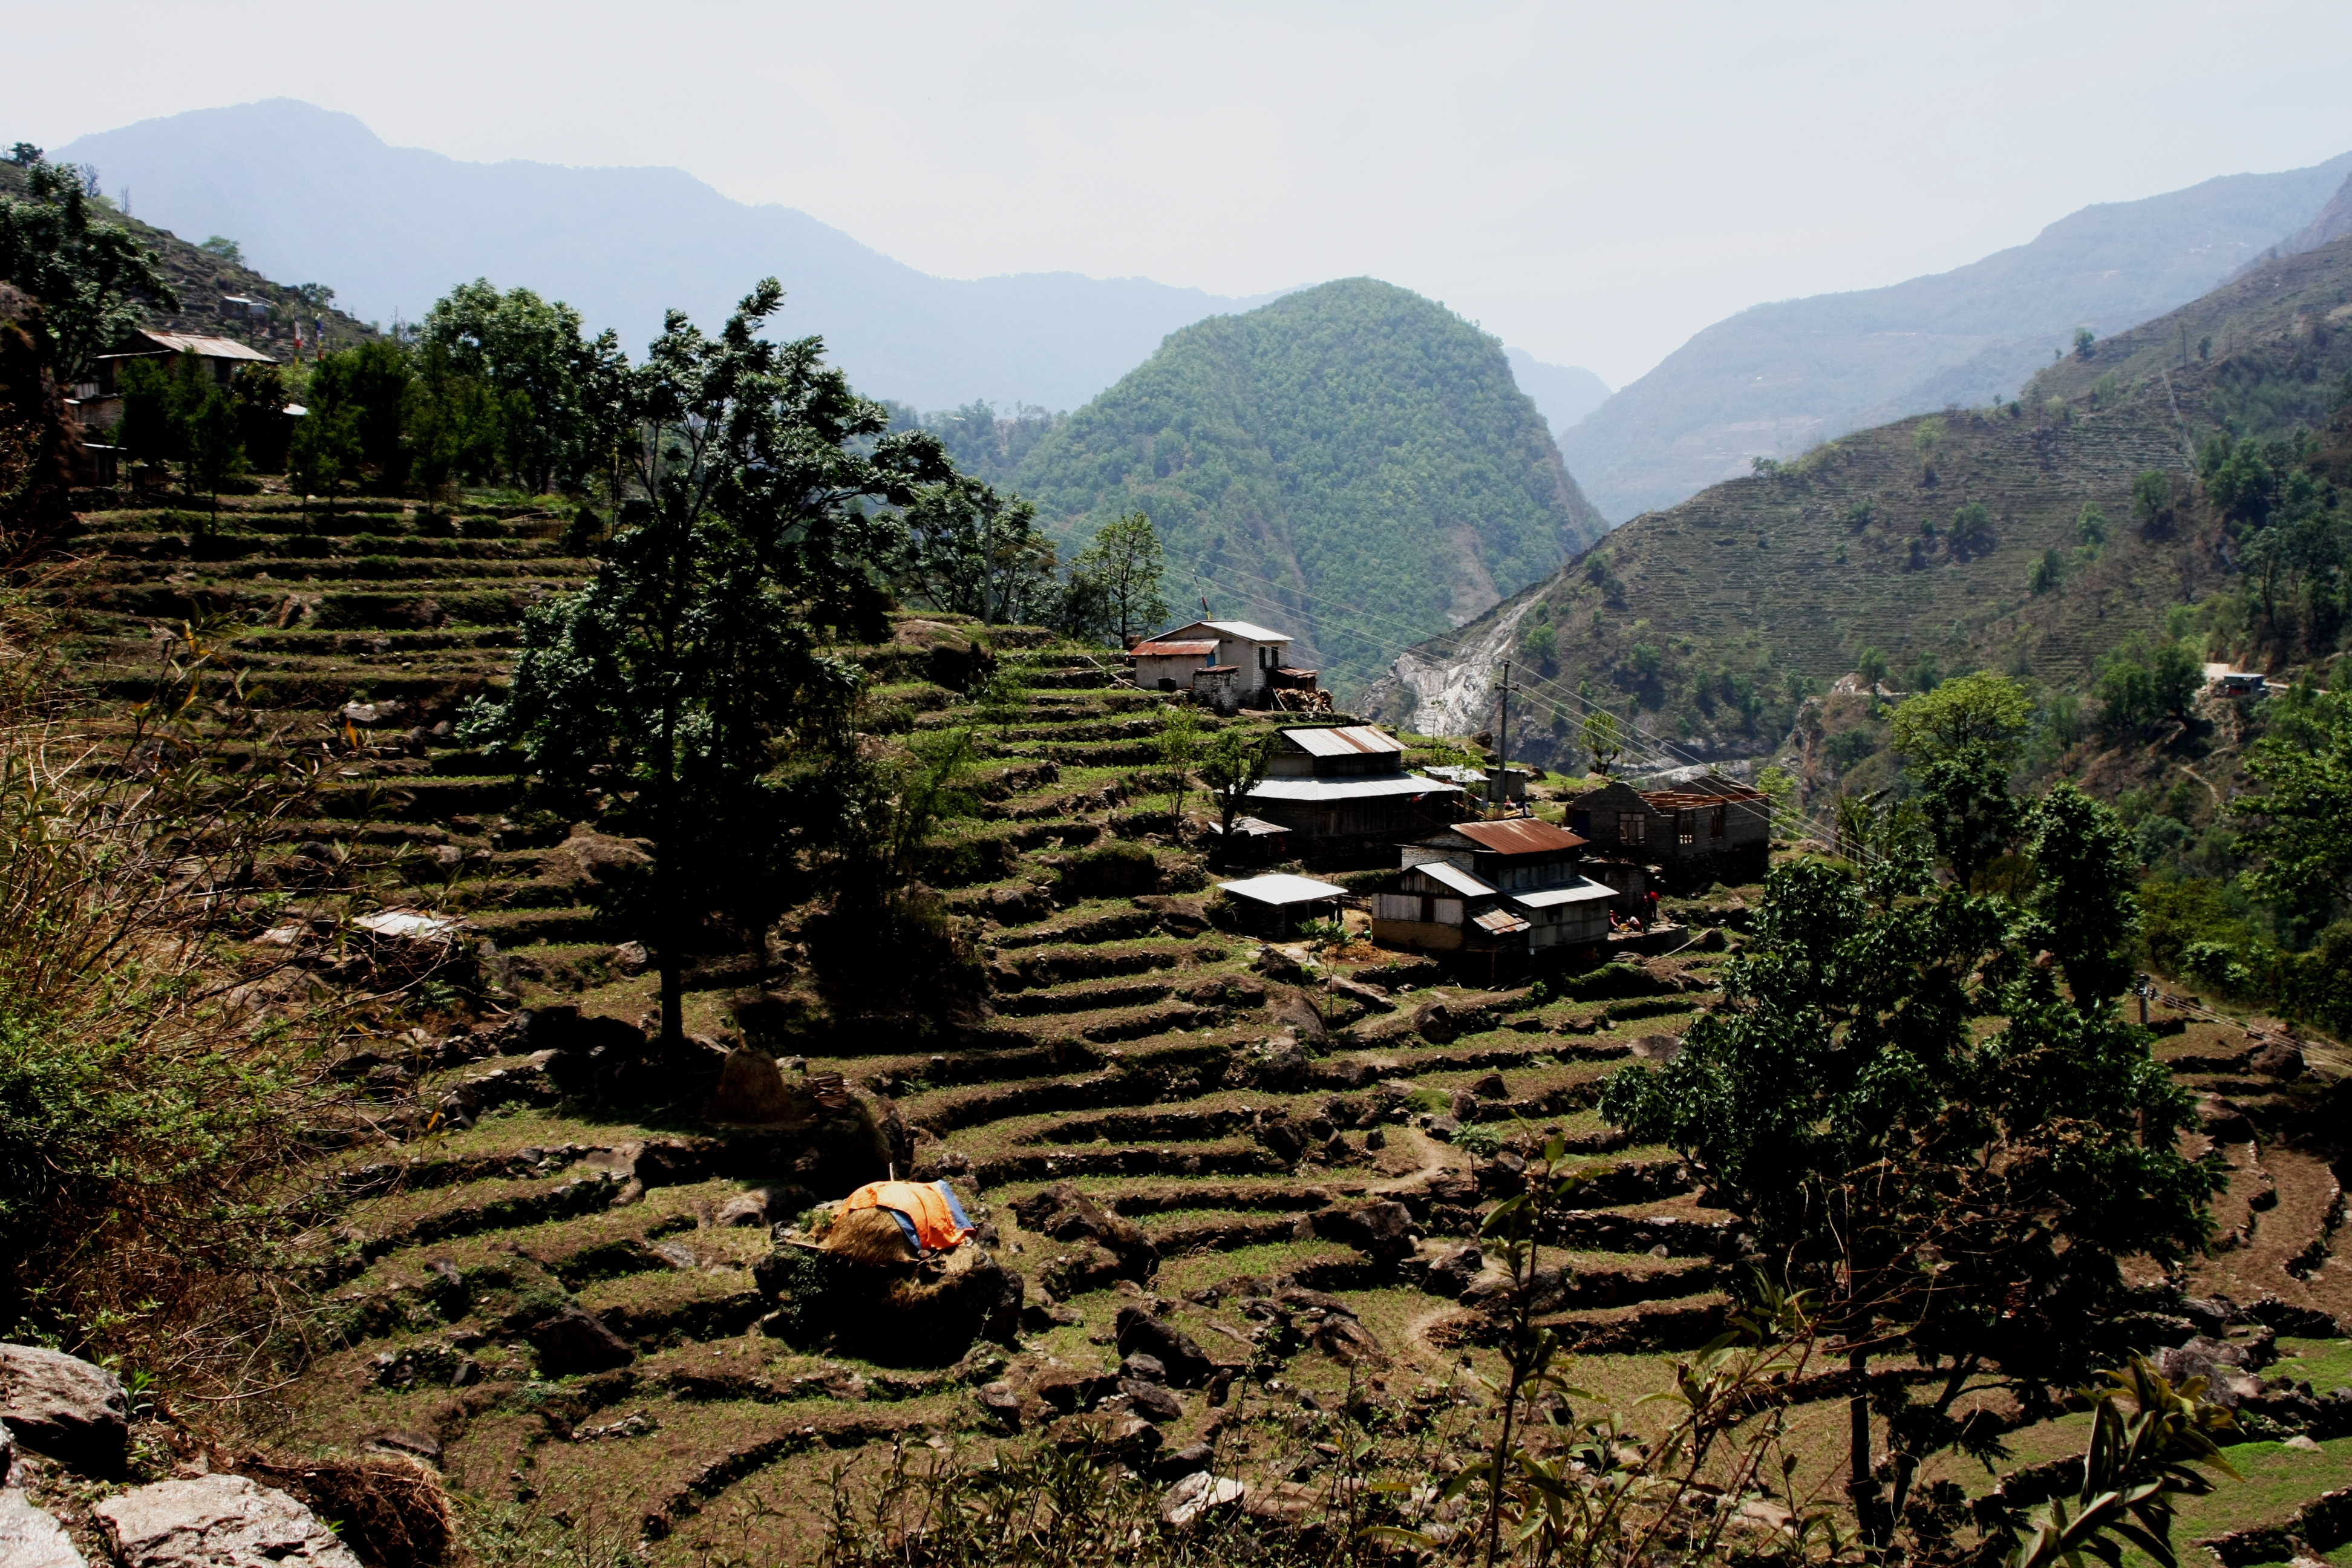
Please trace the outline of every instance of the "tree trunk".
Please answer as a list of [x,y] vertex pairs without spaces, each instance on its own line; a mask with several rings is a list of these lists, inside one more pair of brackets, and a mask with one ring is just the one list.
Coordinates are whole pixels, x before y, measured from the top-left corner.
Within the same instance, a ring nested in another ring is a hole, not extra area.
[[1877,1489],[1873,1475],[1871,1424],[1866,1383],[1867,1352],[1854,1351],[1849,1354],[1849,1368],[1857,1384],[1849,1400],[1849,1424],[1850,1469],[1848,1491],[1858,1527],[1864,1540],[1875,1545],[1884,1545],[1877,1516]]

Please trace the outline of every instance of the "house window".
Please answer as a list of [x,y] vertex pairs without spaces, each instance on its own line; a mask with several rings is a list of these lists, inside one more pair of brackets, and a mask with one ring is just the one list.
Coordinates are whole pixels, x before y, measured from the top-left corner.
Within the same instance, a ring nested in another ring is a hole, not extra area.
[[1622,812],[1618,817],[1618,836],[1621,842],[1630,844],[1643,844],[1646,842],[1646,812]]
[[1682,847],[1690,847],[1696,844],[1696,811],[1677,811],[1675,825],[1677,844]]
[[1709,835],[1711,839],[1719,840],[1726,838],[1727,831],[1727,805],[1717,805],[1711,811]]

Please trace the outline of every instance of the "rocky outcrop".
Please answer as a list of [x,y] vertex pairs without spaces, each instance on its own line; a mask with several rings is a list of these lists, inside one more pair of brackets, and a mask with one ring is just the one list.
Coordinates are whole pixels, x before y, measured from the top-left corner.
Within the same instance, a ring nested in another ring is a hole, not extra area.
[[103,1477],[118,1476],[122,1469],[128,1441],[128,1397],[122,1384],[110,1373],[86,1361],[48,1349],[17,1344],[0,1344],[0,1420],[25,1447],[48,1456],[83,1473]]
[[233,1474],[152,1483],[99,1504],[93,1510],[121,1568],[362,1568],[359,1560],[313,1513],[285,1493]]
[[64,1528],[49,1513],[33,1504],[19,1488],[0,1488],[0,1563],[9,1568],[86,1568]]

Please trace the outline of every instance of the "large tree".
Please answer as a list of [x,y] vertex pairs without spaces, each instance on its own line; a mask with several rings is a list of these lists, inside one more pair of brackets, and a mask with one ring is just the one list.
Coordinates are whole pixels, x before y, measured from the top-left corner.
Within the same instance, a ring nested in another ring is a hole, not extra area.
[[29,200],[0,195],[0,281],[12,282],[42,303],[43,319],[54,346],[53,372],[61,383],[76,383],[87,374],[92,359],[146,320],[146,301],[173,311],[181,302],[161,268],[158,255],[121,225],[96,219],[93,198],[78,171],[48,161],[19,144]]
[[1106,522],[1072,563],[1072,601],[1086,604],[1099,619],[1089,629],[1103,633],[1120,645],[1167,617],[1170,610],[1161,590],[1165,554],[1158,531],[1146,513],[1136,510]]
[[618,343],[610,332],[593,341],[583,339],[580,312],[561,301],[549,302],[525,287],[501,291],[483,279],[458,287],[429,309],[423,325],[424,342],[446,350],[457,374],[479,380],[494,390],[499,403],[499,428],[509,473],[519,486],[535,494],[603,468],[614,454],[606,441],[616,426],[612,405]]
[[813,337],[777,346],[758,334],[782,302],[781,286],[768,279],[743,300],[715,340],[674,310],[630,384],[630,491],[597,574],[585,587],[530,613],[508,698],[473,711],[467,731],[520,748],[546,787],[621,796],[624,818],[656,846],[646,917],[660,972],[662,1031],[673,1039],[682,1032],[681,948],[706,918],[781,881],[795,831],[823,830],[793,803],[792,763],[812,752],[855,759],[845,719],[859,680],[855,668],[826,654],[828,637],[879,635],[887,602],[877,569],[895,547],[894,510],[953,476],[937,439],[920,432],[892,435],[882,405],[856,396]]
[[2009,783],[2020,742],[2031,721],[2033,706],[2021,686],[2007,676],[1978,671],[1908,698],[1895,710],[1891,726],[1895,747],[1904,756],[1919,788],[1937,849],[1960,886],[1969,886],[1978,872],[2013,844],[2021,826],[2021,806],[2011,795]]
[[[2174,1263],[2201,1243],[2212,1176],[2174,1149],[2192,1107],[2111,999],[2129,927],[2104,808],[2071,793],[2035,808],[2039,910],[1937,879],[1922,854],[1892,834],[1864,871],[1815,859],[1775,868],[1748,950],[1727,967],[1726,1003],[1694,1024],[1681,1057],[1662,1069],[1626,1068],[1605,1086],[1602,1110],[1636,1138],[1681,1150],[1716,1196],[1753,1228],[1759,1267],[1779,1288],[1812,1291],[1823,1330],[1842,1340],[1855,1383],[1850,1412],[1848,1489],[1865,1535],[1881,1547],[1917,1519],[1915,1482],[1925,1458],[1948,1447],[1993,1454],[1999,1428],[1965,1413],[1970,1394],[1993,1389],[2041,1411],[2106,1352],[2098,1325],[2121,1299],[2120,1258],[2136,1254]],[[1932,1372],[1932,1379],[1868,1376],[1873,1361],[1910,1357]],[[2087,828],[2096,841],[2084,852],[2060,840]]]
[[925,488],[904,514],[907,534],[892,565],[892,576],[908,596],[940,609],[973,616],[987,626],[1041,619],[1052,613],[1055,586],[1055,549],[1034,524],[1035,509],[1029,501],[1002,494],[979,479],[961,477]]

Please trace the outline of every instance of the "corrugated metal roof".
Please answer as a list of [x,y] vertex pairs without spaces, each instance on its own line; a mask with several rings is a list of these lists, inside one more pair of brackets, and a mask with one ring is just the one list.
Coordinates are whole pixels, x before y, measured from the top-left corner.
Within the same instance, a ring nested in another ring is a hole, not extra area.
[[1460,794],[1458,786],[1412,773],[1367,778],[1285,778],[1265,780],[1249,793],[1249,799],[1309,803],[1338,802],[1382,796]]
[[1659,810],[1694,809],[1737,804],[1764,803],[1768,798],[1760,792],[1744,788],[1722,792],[1664,791],[1639,792],[1644,801]]
[[1129,652],[1130,657],[1184,657],[1205,656],[1214,653],[1218,644],[1213,640],[1187,641],[1139,642]]
[[1487,849],[1504,854],[1553,853],[1582,847],[1587,840],[1563,828],[1534,818],[1517,818],[1488,822],[1457,823],[1451,829]]
[[1607,899],[1615,896],[1615,889],[1604,883],[1583,878],[1579,883],[1559,888],[1509,895],[1510,902],[1532,909],[1541,909]]
[[1495,895],[1496,889],[1474,874],[1445,861],[1425,861],[1410,868],[1469,897],[1483,897]]
[[1278,906],[1342,898],[1346,890],[1337,886],[1292,874],[1276,873],[1216,885],[1221,891],[1265,904]]
[[1507,935],[1528,931],[1531,927],[1530,921],[1512,914],[1507,910],[1498,907],[1473,917],[1473,922],[1488,932],[1497,935]]
[[1289,742],[1312,755],[1327,757],[1356,753],[1384,754],[1402,752],[1407,749],[1392,737],[1374,727],[1363,725],[1285,728],[1279,732]]
[[1258,642],[1287,643],[1292,640],[1288,636],[1245,622],[1213,620],[1200,623],[1214,628],[1227,637]]
[[203,357],[268,363],[278,363],[270,356],[229,338],[142,329],[136,335],[174,353],[192,350]]

